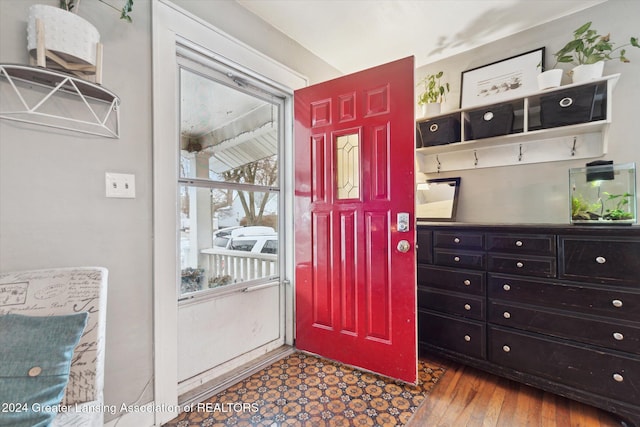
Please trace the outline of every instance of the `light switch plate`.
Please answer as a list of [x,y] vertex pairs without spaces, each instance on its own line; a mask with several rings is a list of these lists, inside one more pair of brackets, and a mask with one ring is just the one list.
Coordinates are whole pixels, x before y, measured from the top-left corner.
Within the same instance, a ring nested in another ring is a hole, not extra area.
[[131,174],[111,173],[106,171],[105,176],[105,195],[109,198],[135,198],[135,175]]

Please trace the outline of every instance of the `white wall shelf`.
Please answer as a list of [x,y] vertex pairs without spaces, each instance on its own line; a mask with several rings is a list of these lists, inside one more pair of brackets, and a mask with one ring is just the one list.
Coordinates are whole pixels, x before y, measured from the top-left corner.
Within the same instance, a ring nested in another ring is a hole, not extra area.
[[[616,74],[582,84],[572,84],[533,93],[526,96],[503,101],[499,104],[513,104],[516,118],[520,120],[521,130],[516,133],[480,139],[464,140],[469,122],[468,112],[484,107],[479,106],[451,111],[435,117],[419,119],[418,123],[454,114],[459,114],[461,130],[461,141],[447,144],[424,147],[416,149],[416,155],[419,171],[425,173],[431,173],[512,165],[600,157],[607,153],[608,131],[612,116],[612,92],[620,75]],[[539,128],[540,97],[559,91],[594,83],[606,83],[606,96],[603,106],[603,119],[565,126]]]
[[10,120],[41,125],[111,138],[119,138],[119,114],[120,98],[113,93],[99,85],[65,73],[44,68],[13,64],[0,64],[0,118]]

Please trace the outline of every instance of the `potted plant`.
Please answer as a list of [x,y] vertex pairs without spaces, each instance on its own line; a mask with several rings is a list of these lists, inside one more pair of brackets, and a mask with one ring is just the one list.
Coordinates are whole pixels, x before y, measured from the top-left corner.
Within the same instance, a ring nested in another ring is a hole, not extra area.
[[443,71],[440,71],[435,74],[430,74],[421,79],[417,86],[423,86],[423,92],[420,93],[418,97],[418,103],[422,108],[423,116],[430,116],[439,114],[441,109],[441,103],[446,100],[445,96],[450,90],[449,83],[442,83]]
[[[78,15],[80,0],[60,0],[60,7],[37,4],[30,7],[27,23],[27,34],[28,50],[31,56],[36,58],[38,49],[38,32],[43,32],[41,39],[47,57],[46,65],[54,68],[79,72],[95,67],[99,59],[99,50],[100,34],[92,24]],[[122,9],[117,9],[120,13],[120,18],[128,22],[132,21],[129,14],[132,10],[134,0],[127,0]],[[116,8],[101,0],[99,1],[111,7]],[[38,65],[45,66],[39,61]]]
[[559,63],[572,63],[576,65],[571,74],[574,83],[585,81],[602,76],[605,61],[618,59],[622,62],[630,62],[626,57],[626,47],[630,46],[640,48],[637,37],[631,37],[628,43],[615,47],[615,43],[610,40],[610,34],[604,35],[600,35],[596,30],[591,28],[592,22],[587,22],[573,32],[573,39],[562,48],[554,54],[556,61],[556,65]]
[[194,292],[202,289],[205,274],[205,270],[202,268],[198,268],[188,267],[181,270],[181,293]]

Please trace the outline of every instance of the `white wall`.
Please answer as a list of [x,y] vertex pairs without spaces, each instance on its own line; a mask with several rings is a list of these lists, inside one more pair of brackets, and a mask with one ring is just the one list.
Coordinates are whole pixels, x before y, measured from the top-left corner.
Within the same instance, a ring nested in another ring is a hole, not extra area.
[[[152,399],[152,387],[145,387],[152,374],[152,202],[151,41],[150,4],[148,0],[135,0],[132,25],[119,22],[116,13],[98,1],[83,0],[80,14],[97,26],[105,46],[104,86],[121,97],[121,139],[99,138],[4,120],[0,121],[0,271],[61,266],[100,265],[110,269],[108,308],[106,370],[106,404],[145,403]],[[462,221],[512,222],[567,222],[567,169],[585,163],[580,161],[490,169],[463,172],[462,199],[458,209]],[[595,8],[419,70],[417,78],[433,69],[445,69],[448,75],[458,76],[461,71],[545,45],[553,52],[578,24],[593,18],[596,29],[613,32],[614,41],[628,38],[637,27],[640,5],[636,0],[614,0]],[[312,83],[335,77],[338,73],[289,39],[266,27],[232,1],[179,0],[178,4],[297,71],[308,76]],[[624,72],[617,88],[608,160],[640,162],[640,151],[634,126],[636,102],[640,97],[640,51],[629,52],[632,64],[608,64],[606,73]],[[26,63],[26,20],[28,7],[33,3],[58,4],[57,0],[0,0],[0,63]],[[135,173],[137,197],[133,199],[105,199],[103,174],[107,172]],[[458,94],[452,93],[449,99],[457,102]]]
[[188,0],[173,0],[173,3],[197,16],[248,45],[307,77],[311,85],[341,75],[338,70],[323,61],[294,41],[266,23],[234,1]]
[[[568,168],[582,167],[593,158],[578,160],[449,172],[438,174],[428,174],[427,178],[462,176],[457,221],[484,223],[569,223],[568,180]],[[639,30],[640,2],[633,0],[611,0],[594,7],[520,33],[493,43],[420,68],[416,72],[416,82],[427,74],[443,70],[452,88],[444,108],[455,109],[459,107],[461,72],[542,47],[546,48],[545,64],[550,68],[555,64],[552,54],[572,38],[573,31],[585,22],[593,21],[592,27],[604,34],[611,32],[611,40],[620,44],[628,43],[630,36],[640,36]],[[605,65],[605,74],[623,73],[614,91],[613,122],[610,127],[609,150],[604,159],[620,163],[636,162],[640,168],[640,145],[637,140],[637,101],[640,97],[640,49],[629,48],[626,55],[632,62],[625,64],[612,60]]]
[[[152,377],[152,292],[151,131],[150,99],[151,95],[150,10],[148,2],[136,2],[132,25],[119,20],[119,14],[100,2],[89,0],[81,2],[80,15],[94,24],[101,34],[104,47],[104,86],[121,97],[121,139],[109,139],[4,120],[0,121],[0,269],[4,271],[50,267],[96,265],[109,268],[109,286],[107,306],[107,338],[105,394],[107,404],[151,400],[151,388],[143,389]],[[26,46],[26,20],[30,4],[39,3],[57,6],[58,0],[1,0],[0,5],[0,62],[28,64]],[[136,174],[136,199],[106,199],[104,193],[106,171]]]
[[[61,266],[99,265],[109,268],[105,403],[111,405],[146,403],[153,400],[152,373],[153,362],[152,295],[152,131],[151,4],[149,0],[135,0],[132,25],[118,19],[118,13],[97,0],[83,0],[80,7],[80,15],[94,24],[100,32],[104,48],[104,71],[103,86],[121,97],[121,139],[108,139],[4,120],[0,120],[0,271]],[[265,54],[278,58],[290,68],[319,80],[335,77],[338,72],[309,53],[294,42],[266,26],[231,0],[214,1],[181,1],[181,6],[218,25],[246,43],[256,43]],[[59,0],[0,0],[0,62],[27,64],[26,37],[26,22],[29,6],[36,3],[57,6]],[[104,173],[107,171],[136,174],[136,199],[108,199],[104,197]],[[106,420],[114,419],[114,415],[106,414]]]

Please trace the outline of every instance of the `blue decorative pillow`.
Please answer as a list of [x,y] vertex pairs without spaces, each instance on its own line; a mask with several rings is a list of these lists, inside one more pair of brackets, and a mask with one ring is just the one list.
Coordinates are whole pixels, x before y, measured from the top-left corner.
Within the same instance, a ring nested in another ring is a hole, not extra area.
[[69,377],[71,361],[74,349],[81,337],[87,322],[88,313],[84,312],[70,315],[39,317],[12,314],[0,315],[0,426],[23,427],[44,427],[51,423],[57,412],[65,411],[60,405]]

